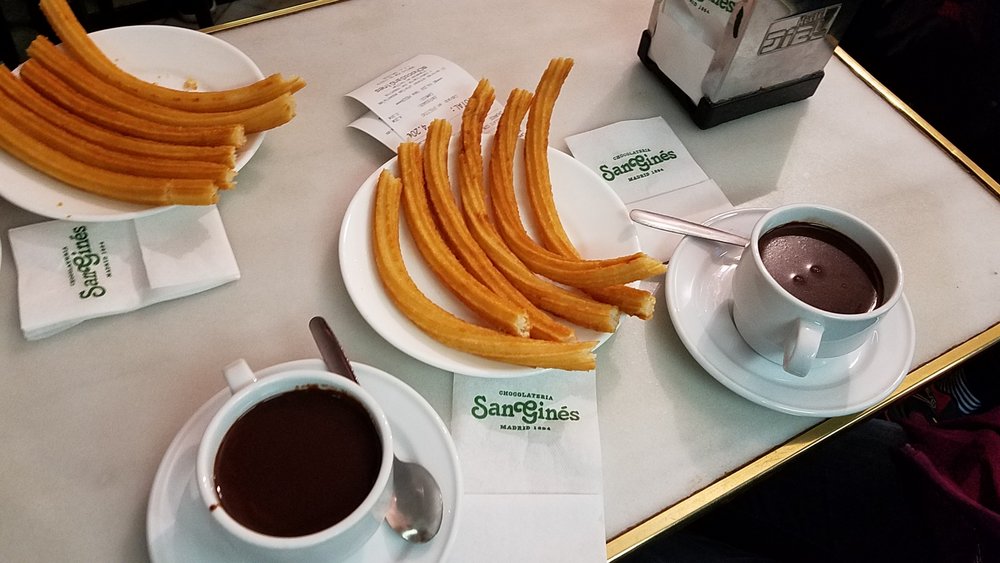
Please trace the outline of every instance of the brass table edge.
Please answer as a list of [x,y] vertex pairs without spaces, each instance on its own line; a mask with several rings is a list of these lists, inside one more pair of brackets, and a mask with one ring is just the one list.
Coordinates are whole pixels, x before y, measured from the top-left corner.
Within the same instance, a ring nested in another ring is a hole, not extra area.
[[312,0],[301,4],[281,9],[263,13],[225,23],[203,28],[201,31],[209,34],[254,23],[295,13],[324,5],[337,3],[345,0]]
[[[897,399],[932,381],[949,369],[994,343],[1000,342],[1000,322],[910,372],[899,387],[888,398],[866,410],[852,415],[827,419],[803,432],[756,459],[608,541],[606,547],[608,561],[614,561],[636,549],[660,534],[770,472],[774,468],[802,453],[829,437],[853,425],[885,407]],[[982,183],[994,195],[1000,198],[1000,184],[929,123],[865,69],[842,48],[837,47],[834,53],[850,70]]]
[[707,507],[762,477],[778,466],[801,454],[827,438],[863,420],[903,396],[934,380],[944,372],[991,345],[1000,341],[1000,322],[986,330],[913,370],[906,376],[901,384],[889,397],[860,413],[827,419],[801,433],[749,463],[608,541],[606,547],[608,561],[614,561]]
[[936,143],[952,157],[980,180],[995,196],[1000,197],[1000,182],[994,179],[984,170],[955,145],[865,69],[841,47],[837,47],[833,53],[857,76],[913,124]]

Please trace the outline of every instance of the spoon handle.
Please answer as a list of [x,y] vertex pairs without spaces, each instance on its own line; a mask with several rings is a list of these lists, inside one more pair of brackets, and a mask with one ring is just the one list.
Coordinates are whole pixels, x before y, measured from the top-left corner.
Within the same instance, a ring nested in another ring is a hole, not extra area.
[[704,225],[674,217],[640,209],[632,209],[629,215],[634,222],[657,229],[684,235],[696,237],[739,246],[746,246],[750,241],[741,236]]
[[323,317],[317,316],[310,319],[309,328],[320,351],[323,360],[327,368],[357,383],[357,379],[350,362],[338,340],[330,327]]

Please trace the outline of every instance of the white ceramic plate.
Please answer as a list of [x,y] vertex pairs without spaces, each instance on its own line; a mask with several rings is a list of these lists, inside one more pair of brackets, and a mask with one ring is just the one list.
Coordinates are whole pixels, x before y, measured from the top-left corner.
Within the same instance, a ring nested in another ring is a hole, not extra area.
[[[893,310],[885,316],[866,345],[854,353],[841,357],[822,360],[803,378],[786,373],[782,367],[756,354],[737,332],[731,316],[731,292],[732,274],[739,260],[742,248],[685,237],[677,247],[670,261],[665,285],[666,299],[672,322],[681,340],[698,363],[719,382],[743,397],[777,411],[804,416],[831,417],[859,412],[887,397],[900,383],[910,368],[914,352],[915,332],[911,311],[905,296]],[[708,220],[707,224],[748,237],[753,226],[768,210],[764,209],[742,209],[725,213]]]
[[[254,62],[238,49],[216,37],[188,29],[166,26],[144,25],[112,28],[89,34],[108,57],[125,70],[143,79],[176,89],[182,89],[186,80],[196,79],[199,90],[216,90],[232,88],[254,82],[264,77]],[[170,206],[151,206],[118,201],[74,188],[39,172],[0,150],[0,196],[17,206],[45,217],[86,222],[119,221],[148,215],[165,210]],[[241,169],[261,146],[264,132],[247,135],[247,144],[237,153],[236,170]]]
[[[457,453],[447,428],[429,404],[415,391],[393,376],[364,364],[352,363],[363,387],[379,402],[389,419],[396,453],[401,459],[420,461],[440,483],[445,508],[441,530],[429,543],[418,545],[407,543],[384,523],[362,549],[346,559],[338,559],[332,554],[330,560],[348,563],[435,563],[445,560],[454,542],[463,490]],[[212,416],[231,395],[228,389],[223,389],[202,406],[181,428],[164,455],[152,485],[147,512],[147,539],[150,556],[154,563],[193,562],[207,563],[260,560],[260,554],[231,540],[205,509],[197,490],[194,465],[199,441]],[[326,369],[320,360],[301,360],[277,365],[257,372],[258,378],[291,369]]]
[[[339,247],[341,269],[348,293],[366,321],[391,344],[416,359],[441,369],[466,375],[484,377],[510,377],[532,375],[547,370],[521,367],[485,359],[451,349],[430,338],[400,313],[384,292],[373,258],[371,240],[371,218],[375,187],[381,168],[373,173],[358,190],[345,215],[341,231]],[[637,252],[639,248],[635,230],[623,203],[605,182],[589,169],[565,153],[549,148],[550,173],[556,205],[566,231],[583,256],[590,258],[608,258]],[[477,323],[472,313],[441,284],[423,261],[404,224],[400,231],[401,250],[408,269],[417,286],[434,302],[458,316]],[[523,157],[519,146],[514,172],[520,202],[527,202],[523,189]],[[596,340],[599,346],[611,335],[574,326],[578,340]],[[396,158],[383,165],[398,175]],[[453,143],[451,169],[456,170],[457,152]],[[523,207],[521,216],[527,220],[531,214]]]

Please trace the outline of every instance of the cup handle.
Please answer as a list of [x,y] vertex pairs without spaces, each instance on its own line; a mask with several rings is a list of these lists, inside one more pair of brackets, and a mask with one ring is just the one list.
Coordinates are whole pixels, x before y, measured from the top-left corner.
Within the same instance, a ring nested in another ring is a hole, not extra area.
[[244,359],[238,359],[225,367],[223,371],[228,386],[233,394],[236,393],[248,385],[257,381],[257,377]]
[[802,377],[807,375],[817,354],[821,342],[824,329],[823,325],[817,322],[798,319],[794,325],[792,333],[786,341],[783,362],[783,367],[786,372]]

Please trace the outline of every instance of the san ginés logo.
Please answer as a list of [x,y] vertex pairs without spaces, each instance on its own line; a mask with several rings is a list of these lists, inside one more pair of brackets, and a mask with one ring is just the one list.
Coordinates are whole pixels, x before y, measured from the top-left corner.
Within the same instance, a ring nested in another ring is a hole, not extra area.
[[610,182],[624,176],[627,181],[631,182],[665,171],[664,164],[677,158],[676,151],[664,149],[639,148],[621,153],[614,156],[610,164],[602,163],[599,168],[600,173],[606,181]]
[[86,225],[79,225],[72,228],[72,234],[69,234],[70,244],[62,248],[63,260],[66,266],[69,285],[76,288],[79,300],[99,298],[107,294],[107,289],[100,283],[102,274],[106,280],[112,275],[107,253],[107,249],[104,241],[96,242],[92,241]]
[[500,390],[495,401],[482,394],[474,396],[471,415],[478,420],[497,419],[500,430],[521,431],[553,431],[553,424],[570,423],[581,420],[580,412],[565,405],[559,405],[551,395],[526,392]]

